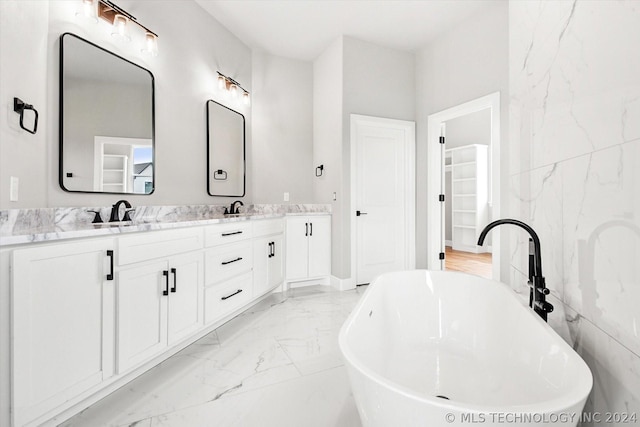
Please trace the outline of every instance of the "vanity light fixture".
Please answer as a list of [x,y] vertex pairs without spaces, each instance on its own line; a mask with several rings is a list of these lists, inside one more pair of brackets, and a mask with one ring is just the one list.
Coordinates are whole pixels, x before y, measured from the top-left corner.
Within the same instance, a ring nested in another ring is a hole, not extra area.
[[109,23],[113,26],[112,36],[123,42],[129,42],[131,38],[129,31],[130,24],[134,24],[141,28],[145,33],[144,46],[140,51],[153,56],[158,56],[158,42],[157,44],[158,35],[143,25],[132,15],[109,0],[82,0],[83,5],[81,10],[75,15],[97,22],[97,17],[101,18]]
[[96,7],[97,0],[82,0],[82,5],[81,9],[76,12],[76,16],[85,20],[92,23],[98,23]]
[[241,86],[238,82],[231,78],[217,71],[218,75],[218,85],[220,89],[227,90],[236,99],[242,91],[242,98],[245,105],[250,105],[250,95],[248,91]]

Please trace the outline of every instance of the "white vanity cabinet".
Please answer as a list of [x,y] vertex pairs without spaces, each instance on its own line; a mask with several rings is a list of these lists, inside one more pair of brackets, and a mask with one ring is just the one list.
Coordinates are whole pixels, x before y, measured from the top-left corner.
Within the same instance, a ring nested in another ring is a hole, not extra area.
[[13,425],[20,426],[25,425],[51,410],[98,385],[113,374],[114,332],[114,282],[113,269],[114,241],[111,237],[54,244],[46,244],[14,250],[12,254],[12,361],[13,365],[12,388]]
[[250,221],[241,221],[225,224],[207,226],[205,230],[205,239],[207,248],[205,252],[205,294],[204,298],[205,310],[205,324],[209,325],[222,319],[250,302],[253,297],[252,274],[253,265],[252,234],[252,225]]
[[283,243],[284,223],[282,219],[270,219],[268,220],[258,220],[254,222],[253,260],[254,264],[253,271],[253,288],[254,296],[260,296],[282,284],[284,277],[284,250]]
[[331,264],[331,217],[327,215],[316,215],[312,216],[294,216],[286,218],[286,282],[292,282],[326,277],[330,276]]
[[330,216],[311,215],[286,218],[244,219],[216,224],[178,227],[147,231],[128,228],[108,236],[78,238],[62,242],[25,243],[4,246],[0,252],[0,262],[4,273],[2,282],[11,292],[11,326],[1,325],[11,337],[11,380],[11,414],[13,426],[31,426],[56,423],[80,411],[214,329],[283,283],[286,257],[288,276],[296,280],[327,278],[330,273]]
[[117,328],[117,372],[122,373],[162,352],[174,344],[196,332],[203,327],[203,312],[202,308],[203,294],[203,231],[200,227],[191,229],[169,230],[123,237],[119,241],[119,270],[117,274],[116,310]]

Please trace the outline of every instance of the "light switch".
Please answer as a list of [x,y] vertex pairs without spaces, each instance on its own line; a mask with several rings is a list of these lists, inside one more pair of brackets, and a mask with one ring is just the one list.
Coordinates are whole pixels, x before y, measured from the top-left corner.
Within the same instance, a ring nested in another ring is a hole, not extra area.
[[10,179],[10,201],[14,202],[18,201],[19,189],[19,181],[18,177],[15,177],[11,176]]
[[289,201],[289,192],[284,192],[284,201]]

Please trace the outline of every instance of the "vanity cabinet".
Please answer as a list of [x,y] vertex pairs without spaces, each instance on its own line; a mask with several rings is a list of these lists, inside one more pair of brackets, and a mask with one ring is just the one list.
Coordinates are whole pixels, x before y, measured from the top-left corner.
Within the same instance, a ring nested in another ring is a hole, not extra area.
[[253,298],[252,273],[253,265],[252,234],[252,224],[248,221],[237,222],[210,226],[205,228],[205,240],[207,248],[205,252],[205,279],[204,300],[205,324],[209,325],[220,320],[248,303]]
[[260,296],[282,284],[284,277],[284,253],[283,240],[284,224],[282,219],[264,220],[254,222],[254,228],[253,257],[254,261],[253,288],[255,296]]
[[113,259],[114,241],[111,237],[55,244],[45,244],[12,251],[12,361],[13,365],[12,388],[12,408],[14,425],[19,426],[31,422],[41,415],[100,384],[114,373],[114,318],[114,292]]
[[288,276],[296,280],[327,278],[330,272],[330,216],[314,216],[253,220],[240,220],[226,223],[140,232],[126,231],[121,234],[70,240],[63,243],[39,243],[2,249],[0,260],[10,273],[11,307],[11,325],[5,328],[11,336],[11,412],[13,426],[38,425],[54,422],[54,418],[78,412],[217,327],[256,300],[283,283],[286,258]]
[[[202,309],[203,275],[203,255],[201,250],[203,243],[203,231],[199,228],[162,231],[120,238],[119,242],[120,266],[117,276],[116,306],[117,310],[117,372],[122,373],[162,352],[169,347],[199,330],[203,323]],[[191,251],[180,255],[183,250]],[[139,261],[127,265],[132,260]],[[144,255],[142,262],[139,258]]]
[[302,216],[290,217],[286,219],[286,281],[291,282],[326,277],[330,276],[331,262],[331,218],[327,215],[317,215],[315,216]]

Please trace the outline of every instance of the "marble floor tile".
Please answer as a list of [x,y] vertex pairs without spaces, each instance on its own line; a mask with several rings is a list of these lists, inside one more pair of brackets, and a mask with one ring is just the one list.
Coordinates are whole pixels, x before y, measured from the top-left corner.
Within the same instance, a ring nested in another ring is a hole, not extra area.
[[218,426],[226,426],[261,427],[265,426],[292,427],[304,426],[309,427],[356,427],[361,425],[355,402],[351,393],[346,370],[343,366],[263,388],[257,391],[244,393],[152,418],[151,427]]
[[[313,286],[270,295],[235,318],[66,422],[61,426],[123,426],[178,425],[183,426],[290,425],[360,425],[338,346],[338,333],[344,321],[367,287],[345,292],[334,291],[329,287]],[[247,411],[246,407],[269,408],[267,418],[259,412]],[[302,412],[290,411],[291,407],[300,408]],[[310,424],[305,419],[315,413]],[[275,424],[264,422],[270,416]],[[286,403],[292,399],[301,402],[294,404]],[[209,414],[217,421],[209,423]]]

